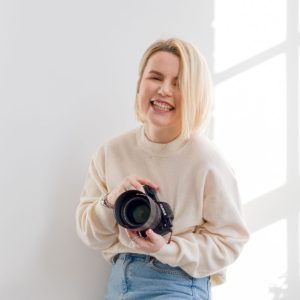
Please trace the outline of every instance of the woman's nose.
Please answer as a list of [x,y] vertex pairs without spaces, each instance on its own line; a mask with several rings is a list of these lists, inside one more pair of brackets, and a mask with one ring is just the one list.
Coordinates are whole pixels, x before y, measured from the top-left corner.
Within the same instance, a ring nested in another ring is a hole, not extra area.
[[167,83],[163,83],[159,88],[158,90],[158,94],[162,96],[172,96],[173,92],[173,87],[172,85]]

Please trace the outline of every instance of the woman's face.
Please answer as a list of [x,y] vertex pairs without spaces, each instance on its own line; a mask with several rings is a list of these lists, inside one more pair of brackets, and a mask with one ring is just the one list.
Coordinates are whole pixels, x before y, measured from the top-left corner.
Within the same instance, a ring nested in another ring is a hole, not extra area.
[[163,132],[164,136],[168,133],[171,139],[179,135],[181,131],[181,95],[179,90],[178,81],[180,62],[178,57],[171,53],[164,51],[158,51],[150,57],[145,67],[139,86],[137,95],[138,99],[139,109],[145,123],[146,132],[155,133]]

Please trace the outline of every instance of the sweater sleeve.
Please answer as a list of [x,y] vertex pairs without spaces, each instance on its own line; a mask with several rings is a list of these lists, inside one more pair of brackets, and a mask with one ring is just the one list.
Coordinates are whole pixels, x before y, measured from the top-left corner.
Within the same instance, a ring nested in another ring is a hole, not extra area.
[[206,176],[203,197],[203,208],[202,217],[205,222],[201,225],[197,226],[193,232],[190,231],[181,233],[172,237],[172,242],[155,253],[155,257],[164,263],[174,266],[179,266],[188,273],[195,277],[201,277],[206,276],[220,272],[236,260],[249,237],[248,231],[242,216],[240,201],[236,182],[232,174],[226,170],[225,174],[216,168],[208,171]]
[[105,180],[105,160],[104,149],[100,148],[93,156],[89,166],[87,176],[83,188],[79,203],[76,210],[76,222],[77,232],[82,241],[90,247],[96,249],[103,250],[108,248],[117,242],[117,226],[112,210],[103,206],[99,203],[100,197],[108,192]]

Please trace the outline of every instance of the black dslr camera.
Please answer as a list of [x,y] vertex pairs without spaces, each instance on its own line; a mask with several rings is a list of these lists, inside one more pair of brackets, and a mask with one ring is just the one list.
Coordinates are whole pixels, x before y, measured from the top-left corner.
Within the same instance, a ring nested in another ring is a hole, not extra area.
[[114,213],[117,223],[123,227],[132,230],[139,231],[142,237],[146,237],[145,231],[150,228],[157,234],[164,235],[171,232],[172,222],[174,218],[173,213],[168,203],[159,201],[157,197],[156,192],[152,187],[146,185],[144,186],[145,194],[137,190],[129,190],[121,194],[117,199],[114,206]]

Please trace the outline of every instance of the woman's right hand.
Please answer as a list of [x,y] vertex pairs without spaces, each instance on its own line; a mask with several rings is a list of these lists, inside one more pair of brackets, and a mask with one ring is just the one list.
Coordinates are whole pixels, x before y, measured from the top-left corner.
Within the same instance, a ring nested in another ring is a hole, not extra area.
[[143,185],[148,185],[153,188],[159,191],[159,187],[148,179],[141,178],[134,175],[129,175],[124,178],[118,186],[114,189],[107,195],[107,202],[113,206],[115,204],[116,200],[119,196],[121,194],[126,191],[131,190],[138,190],[144,193]]

